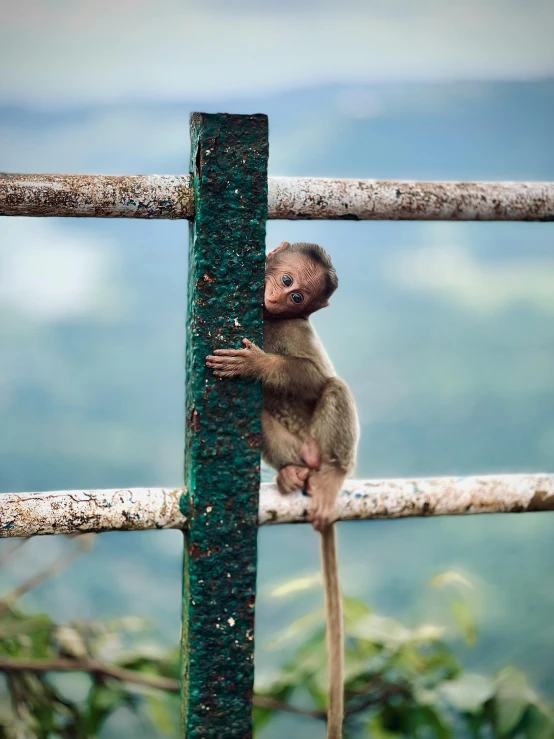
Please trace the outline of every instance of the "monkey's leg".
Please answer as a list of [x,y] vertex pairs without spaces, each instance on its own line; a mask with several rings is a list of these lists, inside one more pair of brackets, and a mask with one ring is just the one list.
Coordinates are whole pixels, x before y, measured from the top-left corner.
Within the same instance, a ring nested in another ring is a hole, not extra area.
[[357,415],[354,400],[346,383],[339,378],[330,378],[318,399],[311,421],[310,434],[315,440],[320,452],[321,466],[310,474],[308,482],[308,491],[312,498],[311,520],[316,531],[322,531],[331,523],[337,497],[347,475],[351,474],[354,468],[359,430]]
[[262,453],[264,460],[278,471],[276,482],[281,493],[287,494],[298,488],[302,489],[305,485],[310,469],[319,466],[319,454],[315,442],[311,439],[303,440],[291,432],[272,415],[264,410],[262,414]]
[[302,442],[300,438],[292,433],[271,414],[267,411],[263,409],[261,418],[262,422],[262,454],[265,462],[275,469],[279,470],[281,468],[291,464],[302,465],[301,454]]

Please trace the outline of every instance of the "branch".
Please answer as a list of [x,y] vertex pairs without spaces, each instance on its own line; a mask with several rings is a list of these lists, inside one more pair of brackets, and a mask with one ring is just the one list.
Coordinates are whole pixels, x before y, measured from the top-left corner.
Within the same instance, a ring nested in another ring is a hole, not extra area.
[[278,711],[286,712],[294,714],[306,716],[317,719],[326,720],[327,716],[326,712],[315,709],[304,709],[293,706],[285,702],[277,700],[267,696],[255,695],[253,699],[253,704],[258,707]]
[[74,550],[43,571],[38,573],[19,585],[1,599],[0,600],[0,612],[6,610],[13,601],[17,600],[23,595],[39,585],[62,569],[84,550],[85,546],[79,544]]
[[178,693],[180,689],[180,684],[179,680],[105,664],[89,659],[56,658],[49,660],[30,660],[4,657],[0,657],[0,671],[8,674],[16,672],[30,672],[37,673],[78,671],[115,679],[121,681],[154,688],[169,692]]
[[400,696],[406,698],[410,697],[411,693],[407,688],[402,685],[397,685],[384,682],[380,675],[376,675],[373,679],[368,682],[364,689],[357,691],[347,704],[345,711],[345,717],[347,718],[364,711],[377,705],[383,704],[393,697]]
[[21,539],[16,539],[10,547],[6,547],[6,550],[0,559],[0,567],[3,567],[8,559],[17,551],[29,541],[28,537]]
[[[129,683],[161,690],[172,693],[180,693],[180,681],[176,679],[150,674],[115,666],[109,665],[89,659],[56,658],[49,660],[32,660],[4,657],[0,657],[0,671],[8,675],[19,672],[31,672],[41,674],[49,672],[68,672],[75,671],[98,675]],[[272,710],[286,712],[325,720],[327,714],[323,711],[298,708],[267,696],[254,696],[253,702],[255,706]]]

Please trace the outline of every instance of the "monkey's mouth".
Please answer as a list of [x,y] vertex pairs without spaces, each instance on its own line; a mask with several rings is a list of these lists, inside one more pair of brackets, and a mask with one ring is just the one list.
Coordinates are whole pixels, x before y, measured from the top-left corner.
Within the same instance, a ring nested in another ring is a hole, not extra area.
[[270,315],[277,316],[282,316],[284,312],[278,307],[274,306],[268,306],[264,300],[263,308],[265,313]]

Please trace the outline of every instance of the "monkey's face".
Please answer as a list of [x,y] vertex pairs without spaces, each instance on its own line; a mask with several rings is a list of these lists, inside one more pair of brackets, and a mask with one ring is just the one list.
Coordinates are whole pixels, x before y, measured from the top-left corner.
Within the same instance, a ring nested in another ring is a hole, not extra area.
[[303,255],[296,253],[287,254],[286,250],[278,254],[269,254],[266,263],[264,306],[266,311],[274,316],[283,318],[303,316],[307,316],[325,305],[321,299],[322,283],[322,275],[321,268]]

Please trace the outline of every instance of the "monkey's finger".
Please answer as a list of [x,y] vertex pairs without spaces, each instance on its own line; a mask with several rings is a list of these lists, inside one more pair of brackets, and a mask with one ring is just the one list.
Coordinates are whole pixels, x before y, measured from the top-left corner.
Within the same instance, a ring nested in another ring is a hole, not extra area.
[[214,355],[223,356],[244,356],[247,352],[247,350],[241,349],[214,349]]
[[324,527],[323,525],[323,521],[321,516],[311,516],[309,520],[312,524],[314,531],[320,533],[322,532]]
[[317,498],[312,498],[312,504],[309,513],[308,517],[309,521],[313,523],[319,516],[320,508],[320,503]]
[[256,345],[248,339],[244,338],[242,342],[247,348],[249,350],[256,348]]
[[279,490],[282,495],[287,495],[294,491],[295,487],[294,483],[283,472],[283,470],[280,470],[276,478],[276,483]]
[[289,485],[288,481],[285,480],[283,476],[279,474],[276,478],[276,484],[280,493],[283,495],[288,495],[295,489]]
[[232,357],[228,356],[222,357],[215,356],[211,356],[206,358],[206,364],[209,366],[217,366],[236,365],[242,362],[244,358],[238,357]]
[[225,364],[223,365],[213,366],[208,368],[213,370],[215,374],[216,373],[225,372],[230,372],[234,374],[240,374],[240,368],[232,365]]
[[239,374],[235,371],[231,370],[222,370],[218,371],[214,371],[214,376],[225,378],[237,376]]
[[330,518],[328,514],[325,510],[324,506],[317,506],[315,512],[312,506],[312,513],[310,517],[310,521],[312,524],[315,531],[321,533],[327,528],[330,522]]

